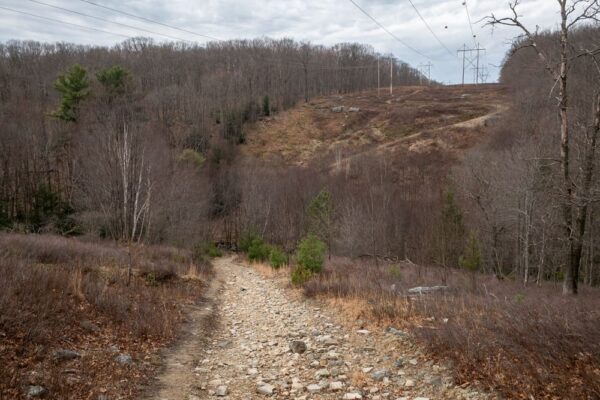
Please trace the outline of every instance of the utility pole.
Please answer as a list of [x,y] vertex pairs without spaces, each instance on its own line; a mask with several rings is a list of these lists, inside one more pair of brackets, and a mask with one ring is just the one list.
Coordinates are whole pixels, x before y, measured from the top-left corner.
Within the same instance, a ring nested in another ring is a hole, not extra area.
[[465,82],[465,71],[466,53],[466,44],[463,45],[463,50],[458,50],[459,54],[461,52],[463,53],[462,70],[462,86],[464,86]]
[[393,55],[391,55],[390,58],[390,96],[393,96]]
[[425,68],[427,68],[427,83],[429,87],[431,80],[430,78],[431,74],[431,67],[434,65],[430,63],[432,62],[428,62],[428,64],[423,64],[419,65],[419,69],[420,73],[419,75],[420,81],[420,85],[422,85],[422,80],[423,72],[421,72],[421,68],[424,71]]
[[377,59],[377,81],[378,87],[377,92],[377,96],[380,97],[380,58],[378,54]]
[[463,49],[456,51],[463,54],[462,77],[462,84],[464,87],[465,81],[465,77],[466,63],[471,65],[475,71],[475,85],[479,84],[481,67],[480,69],[480,54],[482,51],[485,52],[485,48],[481,48],[478,42],[476,48],[468,48],[464,44]]

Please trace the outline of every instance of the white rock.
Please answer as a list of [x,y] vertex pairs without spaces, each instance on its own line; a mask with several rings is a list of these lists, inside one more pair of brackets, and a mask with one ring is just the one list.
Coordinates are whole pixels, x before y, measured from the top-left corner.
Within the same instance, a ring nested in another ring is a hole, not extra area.
[[217,387],[215,392],[216,396],[221,397],[223,397],[227,395],[228,393],[228,389],[227,387],[222,385],[222,386]]
[[321,390],[321,386],[316,384],[311,384],[306,387],[306,388],[308,392],[312,393],[316,393],[320,391]]
[[317,378],[321,378],[328,377],[330,376],[330,372],[326,369],[321,369],[317,371],[315,375],[316,375]]
[[220,386],[222,383],[221,379],[214,379],[208,382],[208,386],[215,387]]
[[329,389],[333,391],[337,391],[342,390],[343,386],[343,383],[341,382],[337,381],[335,382],[331,382],[329,386]]
[[257,388],[257,392],[264,395],[272,395],[274,391],[274,387],[272,385],[268,384],[263,384]]
[[351,392],[353,393],[346,393],[343,397],[344,400],[353,400],[362,399],[362,395],[361,394],[356,392]]

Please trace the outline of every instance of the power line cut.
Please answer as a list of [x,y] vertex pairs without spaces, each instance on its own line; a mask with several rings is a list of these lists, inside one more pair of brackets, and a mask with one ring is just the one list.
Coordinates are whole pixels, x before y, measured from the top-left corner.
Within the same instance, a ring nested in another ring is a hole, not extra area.
[[468,7],[467,0],[463,0],[463,4],[465,8],[466,13],[469,25],[473,40],[476,47],[478,46],[478,44],[476,40],[476,35],[474,32],[473,26]]
[[207,38],[213,40],[222,42],[224,40],[208,35],[202,34],[192,31],[177,27],[144,17],[133,14],[100,4],[94,2],[89,0],[80,0],[80,1],[102,8],[134,18],[148,22],[156,24],[183,32],[201,37]]
[[85,26],[72,23],[52,18],[46,17],[31,13],[17,10],[2,6],[0,6],[0,10],[1,9],[37,18],[46,20],[65,25],[73,26],[78,28],[83,29],[104,33],[122,37],[130,39],[134,37],[127,35],[118,33]]
[[[353,5],[374,22],[387,33],[393,38],[409,49],[423,57],[429,59],[429,57],[413,47],[408,44],[390,31],[383,25],[368,13],[362,8],[353,0],[349,0]],[[88,0],[81,0],[86,1]]]
[[180,41],[184,41],[192,43],[195,43],[189,40],[176,37],[137,27],[113,21],[103,18],[87,14],[77,11],[46,3],[41,1],[35,0],[28,0],[31,2],[46,6],[64,11],[71,13],[98,20],[110,23],[131,29],[139,30],[140,31],[157,35],[165,37],[171,39]]
[[454,53],[444,44],[432,29],[421,14],[414,4],[412,0],[408,0],[411,5],[419,17],[425,25],[430,32],[442,47],[453,57],[454,57]]

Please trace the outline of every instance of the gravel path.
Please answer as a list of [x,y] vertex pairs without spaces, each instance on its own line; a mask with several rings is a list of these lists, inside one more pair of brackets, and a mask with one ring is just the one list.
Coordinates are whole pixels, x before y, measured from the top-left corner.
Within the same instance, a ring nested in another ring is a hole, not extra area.
[[220,287],[218,297],[219,326],[204,346],[192,348],[184,343],[181,350],[173,353],[180,359],[169,360],[171,379],[160,378],[165,387],[156,398],[161,400],[238,399],[411,399],[488,399],[485,395],[454,386],[448,372],[443,367],[426,360],[404,332],[388,329],[378,332],[371,332],[352,325],[357,321],[345,321],[322,308],[314,301],[294,298],[277,280],[265,278],[254,270],[235,262],[233,258],[221,258],[214,263]]

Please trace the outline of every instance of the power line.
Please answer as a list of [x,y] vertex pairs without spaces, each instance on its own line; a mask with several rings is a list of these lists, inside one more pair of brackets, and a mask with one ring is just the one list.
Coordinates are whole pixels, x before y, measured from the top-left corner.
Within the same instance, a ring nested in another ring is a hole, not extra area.
[[166,27],[197,36],[206,38],[217,41],[224,41],[224,40],[208,35],[202,34],[192,31],[177,27],[144,17],[133,14],[100,4],[94,2],[89,0],[80,0],[80,1],[102,8],[134,18]]
[[[408,44],[390,31],[383,25],[368,13],[362,8],[353,0],[349,0],[353,5],[374,22],[387,33],[393,38],[409,49],[423,57],[429,59],[429,57],[413,47]],[[88,0],[81,0],[86,1]]]
[[99,29],[85,26],[67,22],[60,20],[42,16],[35,14],[17,10],[2,6],[0,6],[0,10],[1,9],[37,18],[46,20],[65,25],[68,25],[83,29],[105,33],[113,35],[118,36],[124,37],[128,39],[133,38],[132,36],[122,34]]
[[[72,23],[23,11],[13,9],[6,7],[0,6],[0,8],[9,11],[32,17],[46,20],[65,25],[76,27],[82,29],[104,33],[122,37],[129,39],[134,38],[133,36],[109,31]],[[29,0],[29,1],[87,17],[92,18],[119,25],[132,29],[137,29],[146,32],[160,35],[182,41],[192,42],[188,40],[177,38],[140,28],[116,22],[75,11],[46,3],[36,0]],[[377,64],[371,64],[352,66],[335,66],[313,63],[306,64],[312,70],[354,70],[367,69],[377,67]],[[283,60],[269,59],[268,61],[274,64],[286,64],[290,67],[302,68],[306,67],[302,63]]]
[[98,20],[114,24],[128,28],[165,37],[171,39],[180,41],[184,41],[194,43],[194,42],[184,39],[168,35],[163,34],[153,31],[121,23],[113,21],[103,18],[83,13],[58,6],[46,3],[41,1],[35,0],[28,0],[31,2],[43,5],[71,13]]
[[470,29],[474,43],[477,48],[478,45],[476,39],[476,35],[474,32],[473,26],[468,7],[467,0],[463,0],[463,4],[465,8],[466,13]]
[[419,11],[414,4],[412,0],[408,0],[411,5],[419,17],[425,25],[430,32],[442,47],[453,57],[454,57],[454,53],[443,43],[423,17]]

